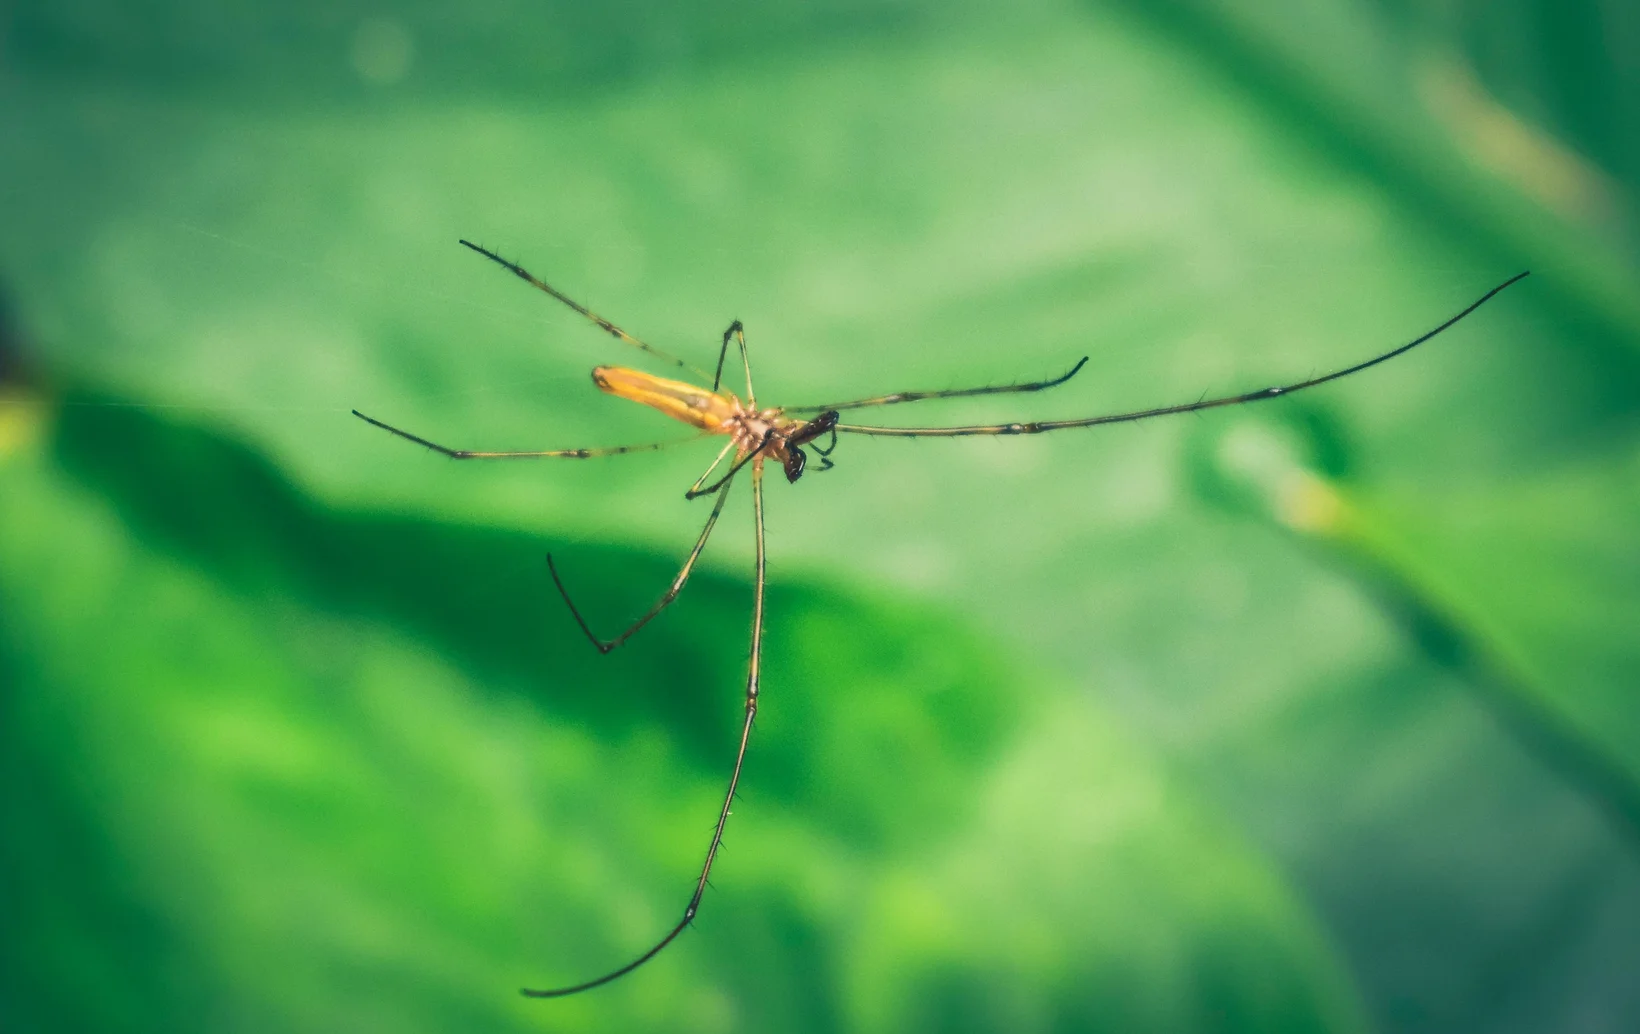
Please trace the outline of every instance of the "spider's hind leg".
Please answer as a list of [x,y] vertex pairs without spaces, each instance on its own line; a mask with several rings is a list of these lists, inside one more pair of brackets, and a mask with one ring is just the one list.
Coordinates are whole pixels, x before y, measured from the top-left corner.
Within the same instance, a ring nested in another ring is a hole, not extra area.
[[588,639],[601,654],[607,654],[621,645],[675,600],[684,588],[723,510],[732,482],[726,479],[717,491],[717,501],[692,550],[667,590],[647,612],[611,640],[602,640],[593,632],[568,593],[551,554],[547,558],[549,572],[572,617]]

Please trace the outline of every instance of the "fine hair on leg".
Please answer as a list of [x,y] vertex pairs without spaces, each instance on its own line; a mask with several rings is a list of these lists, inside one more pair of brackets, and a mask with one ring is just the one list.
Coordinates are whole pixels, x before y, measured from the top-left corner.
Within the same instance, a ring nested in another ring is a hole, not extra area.
[[441,445],[366,415],[357,410],[351,410],[353,415],[377,428],[451,458],[460,460],[553,458],[584,459],[658,450],[698,440],[704,435],[664,442],[625,446],[529,451],[482,451],[460,450]]
[[1058,377],[1042,381],[961,389],[900,392],[831,404],[781,407],[787,412],[823,412],[891,405],[928,400],[1043,391],[1066,383],[1079,373],[1090,357],[1083,356],[1069,371]]
[[761,475],[763,466],[760,462],[752,467],[755,538],[755,569],[752,626],[743,723],[727,789],[713,831],[702,868],[682,918],[654,945],[632,961],[610,972],[579,984],[553,989],[522,989],[524,995],[536,998],[562,997],[593,989],[624,976],[648,962],[668,946],[695,919],[708,884],[709,877],[722,845],[725,830],[736,795],[759,703],[761,658],[764,623],[766,559]]
[[693,548],[668,589],[649,610],[614,638],[606,641],[595,635],[568,593],[551,554],[547,556],[549,572],[573,618],[588,639],[601,654],[607,654],[621,645],[675,600],[682,591],[716,524],[732,488],[732,480],[726,480],[717,495],[717,500]]
[[888,427],[836,424],[837,432],[889,437],[944,437],[1035,434],[1058,430],[1138,421],[1150,418],[1267,400],[1291,394],[1357,373],[1401,355],[1437,336],[1462,320],[1503,290],[1529,275],[1528,271],[1519,273],[1493,288],[1462,310],[1431,330],[1403,345],[1351,366],[1288,385],[1270,387],[1242,394],[1124,413],[1074,419],[944,427]]
[[686,371],[690,371],[704,378],[706,372],[637,338],[559,291],[530,273],[521,266],[480,245],[461,239],[459,243],[500,265],[528,283],[552,297],[589,320],[615,338],[652,356]]

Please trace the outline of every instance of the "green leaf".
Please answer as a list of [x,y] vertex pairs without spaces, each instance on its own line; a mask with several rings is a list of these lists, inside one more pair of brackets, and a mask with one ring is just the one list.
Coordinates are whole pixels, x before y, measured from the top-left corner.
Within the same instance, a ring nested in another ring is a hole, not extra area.
[[[517,998],[515,986],[580,980],[635,954],[681,910],[732,755],[747,583],[708,571],[695,576],[683,599],[622,652],[599,658],[549,596],[541,562],[550,538],[315,506],[243,445],[97,397],[67,398],[47,443],[15,452],[0,468],[0,593],[5,720],[6,796],[7,1026],[13,1029],[529,1029],[590,1024],[625,1029],[1079,1029],[1111,1023],[1138,1030],[1355,1029],[1358,1008],[1316,934],[1278,881],[1087,702],[1002,657],[958,621],[778,579],[771,591],[765,703],[723,859],[696,929],[638,974],[597,994],[549,1004]],[[631,587],[664,584],[668,559],[607,546],[571,550],[594,621],[634,608]]]
[[[541,590],[538,551],[550,542],[600,629],[646,607],[700,526],[680,494],[710,457],[688,450],[544,469],[454,467],[354,421],[353,406],[458,447],[541,448],[655,440],[676,433],[656,416],[599,396],[585,371],[596,363],[639,363],[638,355],[454,243],[482,240],[659,346],[707,365],[723,326],[747,324],[762,403],[811,401],[1055,375],[1089,355],[1081,375],[1021,404],[924,406],[883,412],[911,424],[1087,415],[1255,388],[1362,360],[1435,324],[1522,267],[1535,275],[1417,354],[1304,396],[1234,413],[1041,439],[911,443],[844,439],[837,471],[770,489],[770,538],[776,585],[846,586],[896,601],[833,604],[834,587],[804,621],[833,622],[797,662],[830,672],[827,650],[860,648],[863,621],[889,652],[846,662],[870,692],[863,708],[913,707],[898,675],[946,652],[894,654],[922,634],[984,642],[999,685],[1067,685],[1120,721],[1134,757],[1161,758],[1295,887],[1345,961],[1373,1017],[1388,1029],[1563,1029],[1597,1015],[1639,1018],[1630,962],[1640,952],[1640,892],[1621,810],[1610,806],[1632,779],[1632,535],[1639,300],[1620,24],[1590,34],[1582,6],[1535,20],[1452,6],[1180,0],[1167,4],[684,4],[357,8],[19,4],[5,16],[7,132],[0,135],[0,264],[41,368],[124,400],[210,412],[219,432],[249,442],[299,488],[315,516],[400,514],[465,542],[437,579],[380,560],[360,568],[355,540],[247,546],[219,524],[263,520],[256,486],[217,486],[236,509],[189,523],[204,477],[190,475],[161,504],[117,478],[116,444],[63,453],[133,548],[232,590],[276,581],[297,613],[377,608],[405,685],[517,686],[506,699],[536,701],[542,628],[580,649]],[[819,722],[827,695],[867,691],[827,682],[788,747],[769,748],[764,778],[899,865],[917,829],[988,844],[980,783],[1002,785],[1012,763],[992,740],[980,768],[952,768],[952,745],[1008,715],[986,710],[991,693],[952,696],[938,750]],[[651,727],[703,780],[674,801],[647,784],[586,792],[594,811],[648,794],[654,843],[693,844],[710,812],[738,678],[722,632],[744,586],[704,578],[690,590],[708,608],[710,632],[674,641],[672,652],[593,660],[564,653],[570,685],[553,706],[584,725],[590,775]],[[962,997],[980,946],[888,976],[816,1023],[932,1022],[1057,1014],[1001,993]],[[1247,437],[1289,445],[1355,520],[1347,536],[1302,529],[1215,486]],[[58,667],[116,627],[115,578],[68,565],[27,582],[32,614],[39,584],[65,595],[49,644],[16,656],[54,699]],[[664,922],[672,884],[617,926],[610,909],[575,916],[612,940],[530,945],[516,979],[546,979],[537,968],[619,956]],[[295,685],[329,677],[281,632],[255,665]],[[1033,956],[1012,883],[980,926],[1017,955]],[[928,774],[892,814],[866,806],[879,768]],[[148,923],[121,858],[108,863],[104,914]],[[640,871],[587,876],[616,863],[583,858],[584,903],[642,880]],[[805,1001],[793,955],[758,971],[791,1002]],[[888,954],[917,941],[916,917],[881,911]],[[726,522],[709,555],[737,571],[749,538]],[[1033,743],[1051,710],[1015,715],[1007,743]],[[624,687],[696,684],[643,698],[656,717],[634,720]],[[382,722],[376,711],[336,735],[345,755]],[[364,634],[355,626],[290,619],[342,644]],[[18,525],[37,544],[62,518],[47,509]],[[917,869],[954,896],[965,876],[931,863]],[[71,798],[41,806],[36,822],[86,814]],[[1558,144],[1524,114],[1586,130]],[[94,846],[103,819],[53,835]],[[657,987],[652,1026],[688,979]],[[477,623],[499,597],[527,608]],[[696,846],[664,863],[684,881]],[[1575,65],[1577,89],[1541,69]]]

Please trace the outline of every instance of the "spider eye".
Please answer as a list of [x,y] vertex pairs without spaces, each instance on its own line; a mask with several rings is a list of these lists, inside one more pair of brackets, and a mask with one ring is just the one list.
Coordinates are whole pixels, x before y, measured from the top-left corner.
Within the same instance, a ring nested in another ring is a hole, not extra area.
[[806,456],[802,449],[794,446],[789,445],[784,462],[784,469],[789,482],[794,483],[802,476],[806,462]]

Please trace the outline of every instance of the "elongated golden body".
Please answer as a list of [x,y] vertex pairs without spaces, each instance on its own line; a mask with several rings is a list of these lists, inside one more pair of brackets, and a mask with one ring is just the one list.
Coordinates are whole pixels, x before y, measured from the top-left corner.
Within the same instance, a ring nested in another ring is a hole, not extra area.
[[737,459],[758,452],[757,464],[765,457],[780,461],[790,480],[796,481],[805,466],[799,446],[829,429],[836,418],[835,413],[823,422],[789,418],[779,408],[761,409],[746,405],[731,391],[712,392],[696,384],[659,377],[629,368],[599,366],[592,371],[592,380],[603,392],[646,405],[709,434],[726,434],[732,438]]
[[604,392],[652,407],[673,418],[709,432],[720,432],[724,425],[744,411],[738,399],[730,393],[714,393],[698,385],[659,377],[629,368],[600,366],[592,370],[592,380]]

